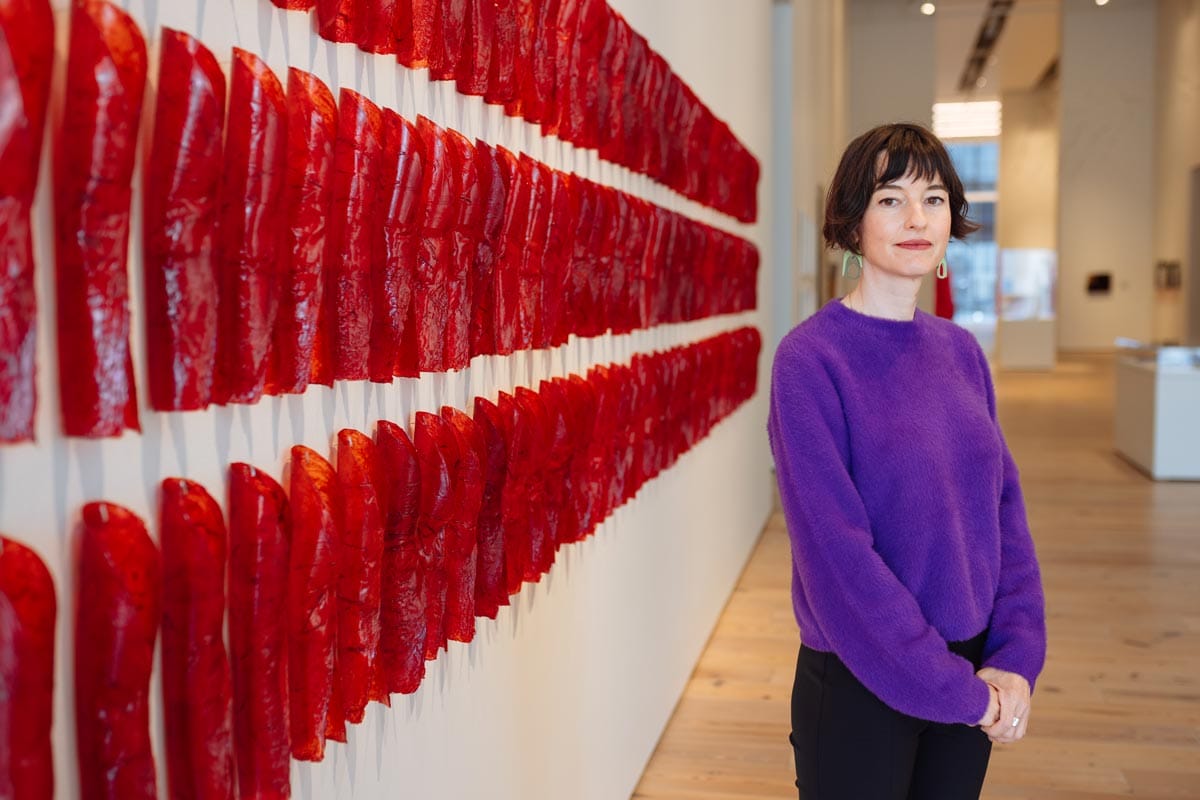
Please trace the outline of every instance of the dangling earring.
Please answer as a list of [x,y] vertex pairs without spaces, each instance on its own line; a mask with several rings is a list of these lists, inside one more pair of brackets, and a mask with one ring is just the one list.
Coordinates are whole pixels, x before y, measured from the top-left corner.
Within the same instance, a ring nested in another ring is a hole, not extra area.
[[948,276],[948,271],[946,259],[943,257],[938,266],[937,271],[937,277],[940,279],[944,279]]
[[[842,276],[851,280],[856,280],[861,277],[862,271],[862,260],[860,255],[848,250],[843,253],[842,270]],[[852,276],[848,275],[847,266],[852,261],[855,263],[857,272]]]

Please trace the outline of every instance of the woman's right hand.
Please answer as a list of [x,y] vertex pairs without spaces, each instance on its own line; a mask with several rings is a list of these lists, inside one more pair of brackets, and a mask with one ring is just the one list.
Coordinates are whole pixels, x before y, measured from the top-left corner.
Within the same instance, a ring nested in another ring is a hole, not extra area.
[[1000,712],[999,693],[996,687],[988,683],[989,696],[989,700],[987,708],[983,716],[975,726],[985,728],[995,724],[999,720]]

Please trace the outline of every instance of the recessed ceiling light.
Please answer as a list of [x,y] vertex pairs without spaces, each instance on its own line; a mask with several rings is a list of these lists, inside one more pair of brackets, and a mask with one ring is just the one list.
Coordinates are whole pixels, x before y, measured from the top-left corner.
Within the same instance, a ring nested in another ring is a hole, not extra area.
[[976,81],[975,85],[977,89],[982,89],[986,87],[987,83],[986,77],[980,76]]
[[929,16],[934,14],[936,10],[935,4],[931,2],[925,2],[920,5],[920,10],[923,15]]
[[1102,6],[1106,5],[1110,1],[1108,0],[1095,0],[1096,5],[1098,6]]

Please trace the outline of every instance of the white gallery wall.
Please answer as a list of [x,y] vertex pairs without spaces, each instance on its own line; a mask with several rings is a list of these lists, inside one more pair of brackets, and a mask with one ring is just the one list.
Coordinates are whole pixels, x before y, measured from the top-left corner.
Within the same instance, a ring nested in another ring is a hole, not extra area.
[[[1156,95],[1154,176],[1155,181],[1154,228],[1154,261],[1181,261],[1185,284],[1182,289],[1157,291],[1155,295],[1153,333],[1156,340],[1182,341],[1185,329],[1185,291],[1200,299],[1200,274],[1187,274],[1189,256],[1194,260],[1199,256],[1188,250],[1193,228],[1200,227],[1200,210],[1192,205],[1191,191],[1192,171],[1200,168],[1200,0],[1161,0],[1158,5],[1156,52],[1157,56],[1155,88]],[[1200,331],[1200,304],[1194,307],[1193,329]]]
[[1055,250],[1057,237],[1059,132],[1058,93],[1054,86],[1040,90],[1005,92],[1002,96],[1003,124],[999,141],[999,170],[997,178],[997,192],[1002,201],[997,206],[995,238],[998,249],[1026,248]]
[[[131,508],[157,533],[157,488],[162,477],[186,477],[203,483],[224,506],[227,464],[246,460],[279,478],[289,446],[302,443],[326,454],[335,432],[347,425],[370,433],[379,418],[408,423],[414,413],[448,404],[467,409],[472,399],[560,375],[749,325],[769,331],[771,190],[771,0],[609,0],[762,161],[759,223],[745,226],[588,154],[537,136],[534,129],[391,60],[315,39],[306,14],[277,10],[266,0],[117,0],[138,22],[151,47],[146,122],[152,117],[160,25],[195,34],[212,50],[229,76],[230,48],[236,45],[263,57],[279,77],[292,65],[313,72],[333,89],[350,87],[414,120],[416,114],[640,196],[756,242],[763,253],[758,311],[570,343],[558,349],[475,359],[467,370],[379,386],[353,382],[309,389],[302,397],[265,397],[259,404],[172,414],[151,413],[140,385],[142,432],[102,441],[68,440],[61,435],[55,362],[49,147],[45,152],[34,216],[39,308],[37,353],[39,404],[35,444],[0,447],[0,531],[37,549],[53,573],[59,599],[54,739],[59,798],[78,798],[72,712],[72,546],[80,508],[88,500],[108,500]],[[322,764],[293,764],[293,796],[307,800],[390,798],[532,800],[611,800],[629,797],[770,510],[769,458],[765,434],[766,386],[762,377],[757,395],[605,522],[590,540],[563,548],[550,575],[524,589],[494,622],[481,619],[474,643],[450,643],[414,696],[394,696],[391,710],[372,704],[363,725],[350,727],[348,745],[330,744]],[[134,178],[130,268],[135,376],[144,377],[139,169]],[[65,65],[68,0],[55,0],[59,49],[48,141]],[[162,797],[165,789],[158,678],[152,688],[152,722]]]
[[[1110,350],[1117,336],[1147,339],[1151,336],[1154,247],[1155,49],[1157,4],[1152,0],[1125,0],[1098,8],[1092,0],[1064,0],[1062,7],[1062,42],[1060,59],[1059,252],[1059,348],[1066,350]],[[1109,295],[1087,295],[1087,275],[1100,272],[1112,274],[1112,289]]]

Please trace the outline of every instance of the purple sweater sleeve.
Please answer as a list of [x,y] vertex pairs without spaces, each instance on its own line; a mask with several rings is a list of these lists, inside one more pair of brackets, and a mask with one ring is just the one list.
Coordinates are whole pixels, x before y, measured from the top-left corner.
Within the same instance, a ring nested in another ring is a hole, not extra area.
[[1000,577],[984,653],[984,665],[1021,675],[1026,678],[1032,689],[1043,666],[1046,652],[1046,635],[1043,591],[1037,557],[1028,522],[1018,469],[1001,432],[997,416],[994,386],[985,356],[977,347],[976,354],[987,389],[989,410],[1002,442],[1004,459],[1003,485],[999,508],[1001,540],[1001,562]]
[[768,429],[801,594],[818,626],[821,637],[864,685],[890,707],[916,717],[939,722],[976,724],[987,708],[990,692],[969,661],[949,651],[947,643],[925,618],[917,602],[875,550],[868,514],[849,471],[849,437],[839,395],[824,364],[806,347],[797,347],[794,339],[783,340],[774,362]]

